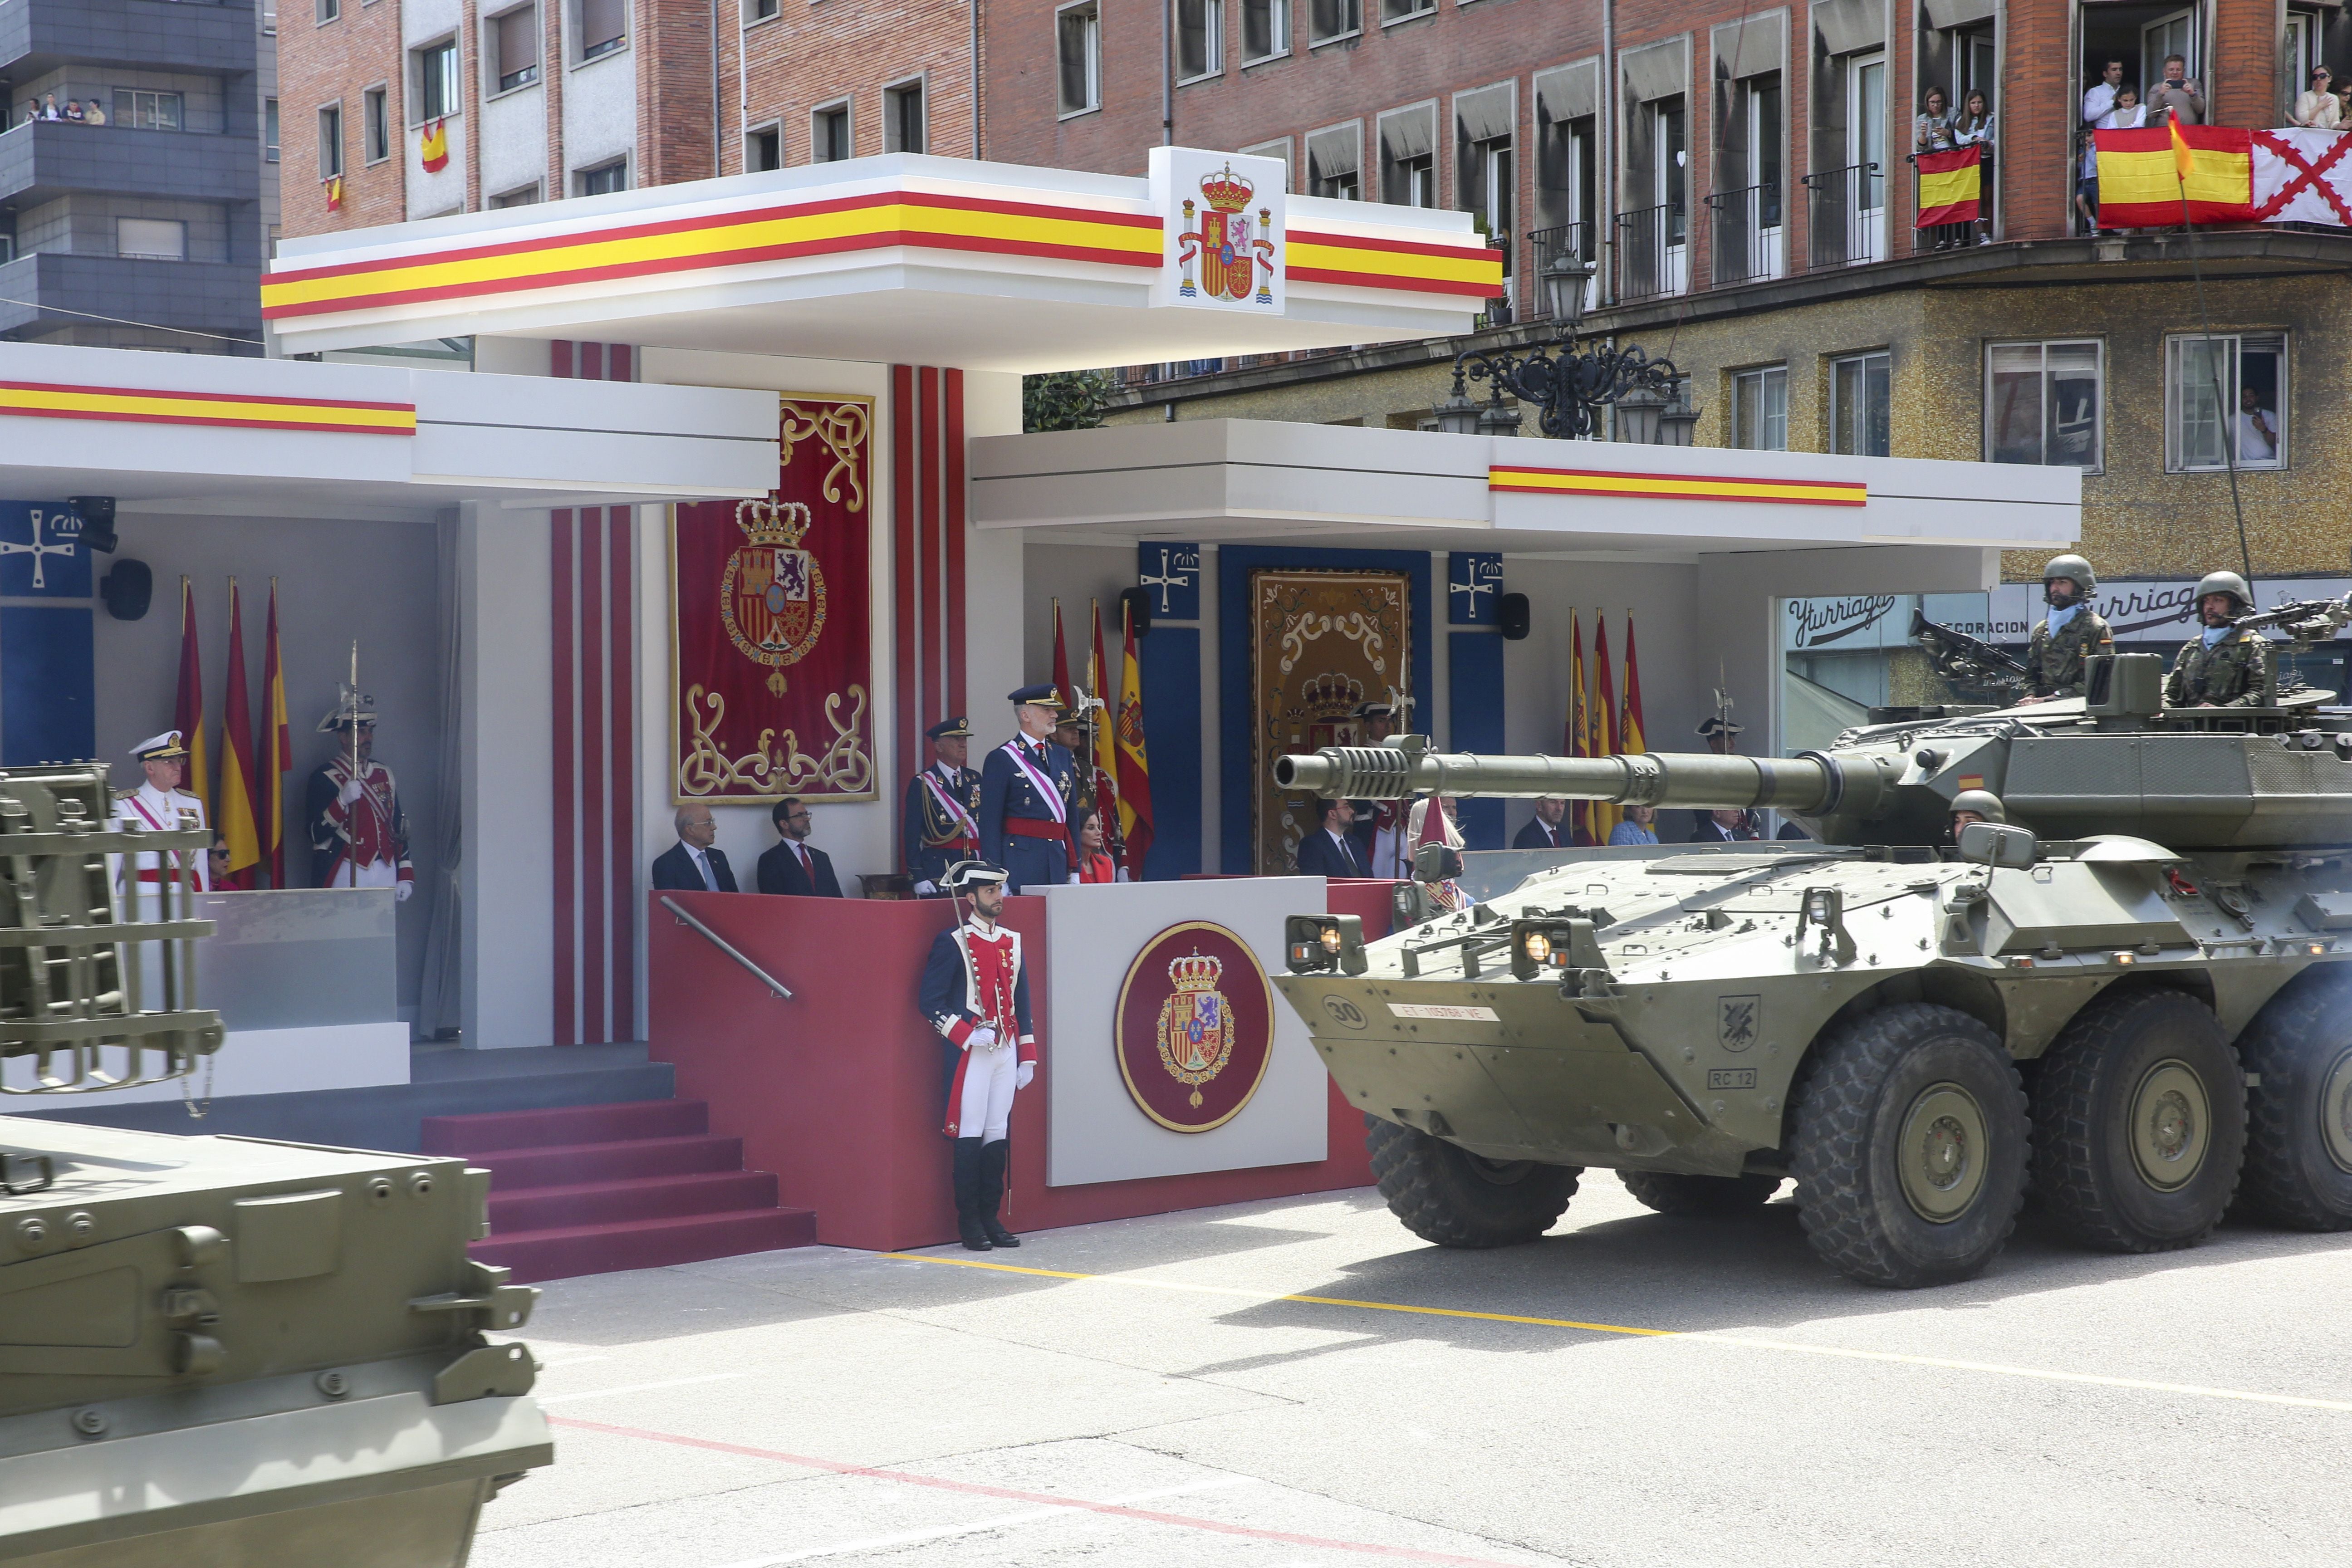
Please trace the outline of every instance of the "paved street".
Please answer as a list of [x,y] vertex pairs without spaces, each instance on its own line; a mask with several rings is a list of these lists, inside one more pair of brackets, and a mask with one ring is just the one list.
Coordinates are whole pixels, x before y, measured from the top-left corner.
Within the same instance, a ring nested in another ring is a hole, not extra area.
[[1606,1173],[1592,1173],[1563,1223],[1538,1246],[1486,1255],[1441,1252],[1409,1237],[1368,1190],[1033,1235],[1017,1253],[938,1251],[920,1260],[813,1248],[549,1285],[527,1339],[547,1366],[539,1389],[558,1426],[558,1463],[510,1490],[486,1512],[476,1568],[738,1568],[782,1563],[1319,1567],[1375,1563],[1805,1564],[2343,1563],[2342,1500],[2352,1479],[2352,1239],[2231,1227],[2198,1250],[2140,1259],[2084,1255],[2025,1228],[1987,1278],[1955,1289],[1893,1295],[1846,1283],[1813,1261],[1786,1202],[1737,1220],[1670,1220],[1640,1208]]

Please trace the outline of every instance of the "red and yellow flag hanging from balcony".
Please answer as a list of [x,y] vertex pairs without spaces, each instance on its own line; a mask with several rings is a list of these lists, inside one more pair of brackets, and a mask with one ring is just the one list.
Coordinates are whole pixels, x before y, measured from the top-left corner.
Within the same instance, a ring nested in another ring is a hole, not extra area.
[[1915,226],[1925,227],[1977,222],[1981,215],[1981,147],[1974,145],[1947,152],[1919,154],[1915,161],[1917,177],[1917,215]]
[[436,118],[425,122],[421,134],[421,160],[424,172],[436,173],[447,165],[449,154],[444,120]]
[[2252,132],[2245,128],[2174,125],[2158,129],[2096,131],[2099,221],[2102,228],[2168,227],[2184,223],[2197,226],[2253,222]]

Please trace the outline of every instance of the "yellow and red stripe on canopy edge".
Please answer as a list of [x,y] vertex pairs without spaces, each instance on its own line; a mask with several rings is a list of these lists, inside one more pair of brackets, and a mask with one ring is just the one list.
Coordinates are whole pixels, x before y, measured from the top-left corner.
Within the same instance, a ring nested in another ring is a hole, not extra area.
[[[2176,226],[2183,222],[2184,193],[2187,221],[2193,226],[2253,222],[2252,132],[2234,127],[2169,126],[2153,130],[2101,130],[2095,132],[2099,188],[2099,216],[2102,228]],[[2184,182],[2178,167],[2176,140],[2189,150],[2191,166]]]
[[172,391],[23,382],[0,382],[0,416],[24,416],[343,433],[414,436],[417,423],[414,405],[203,392]]
[[1502,252],[1471,237],[1461,243],[1318,232],[1294,226],[1288,231],[1285,274],[1286,280],[1493,299],[1503,293]]
[[1490,490],[1650,499],[1694,500],[1854,507],[1868,503],[1865,480],[1826,480],[1637,473],[1496,466],[1490,468]]
[[1973,145],[1953,151],[1919,154],[1915,161],[1917,181],[1917,213],[1915,226],[1923,227],[1977,222],[1980,216],[1981,147]]

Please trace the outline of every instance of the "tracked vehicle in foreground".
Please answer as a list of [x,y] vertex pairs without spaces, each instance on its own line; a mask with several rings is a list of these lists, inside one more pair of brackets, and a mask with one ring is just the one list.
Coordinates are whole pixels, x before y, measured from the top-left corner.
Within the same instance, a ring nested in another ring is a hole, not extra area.
[[[2232,1206],[2299,1229],[2352,1228],[2352,712],[2295,692],[2262,708],[2164,710],[2158,658],[2128,655],[2092,660],[2090,699],[1863,726],[1828,751],[1783,759],[1658,753],[1591,759],[1438,755],[1419,736],[1278,760],[1284,785],[1358,799],[1436,795],[1566,797],[1696,808],[1770,807],[1798,817],[1822,841],[1588,850],[1488,902],[1367,942],[1349,917],[1293,916],[1279,988],[1306,1023],[1337,1084],[1367,1114],[1375,1172],[1391,1207],[1417,1235],[1446,1246],[1487,1247],[1533,1240],[1559,1218],[1584,1166],[1614,1167],[1641,1201],[1667,1213],[1718,1213],[1760,1205],[1790,1177],[1811,1244],[1836,1269],[1872,1284],[1909,1288],[1970,1277],[2000,1252],[2030,1187],[2057,1225],[2089,1247],[2137,1253],[2192,1245]],[[2005,803],[2008,824],[1974,823],[1949,840],[1953,796],[1980,787]]]
[[[456,1161],[310,1147],[234,1137],[182,1137],[0,1116],[0,1560],[43,1568],[187,1568],[187,1564],[331,1564],[335,1568],[456,1568],[466,1561],[480,1507],[500,1485],[552,1458],[548,1426],[529,1395],[536,1368],[524,1346],[485,1337],[523,1323],[537,1293],[467,1258],[466,1243],[482,1234],[488,1175]],[[38,1104],[67,1095],[184,1078],[224,1040],[217,1016],[192,1006],[194,949],[211,923],[187,918],[184,896],[163,883],[153,920],[110,908],[108,856],[152,851],[205,852],[208,832],[134,833],[110,827],[105,769],[92,765],[0,772],[0,1088]]]

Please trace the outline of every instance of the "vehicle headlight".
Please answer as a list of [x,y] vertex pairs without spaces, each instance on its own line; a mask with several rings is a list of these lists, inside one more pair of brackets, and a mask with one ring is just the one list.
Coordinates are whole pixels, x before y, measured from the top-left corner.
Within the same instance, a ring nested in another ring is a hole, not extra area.
[[1342,934],[1337,924],[1328,924],[1322,928],[1319,939],[1320,945],[1327,953],[1336,955],[1340,952],[1342,945]]
[[1527,932],[1522,942],[1528,958],[1535,963],[1543,964],[1549,961],[1552,949],[1550,941],[1545,933],[1539,931]]

